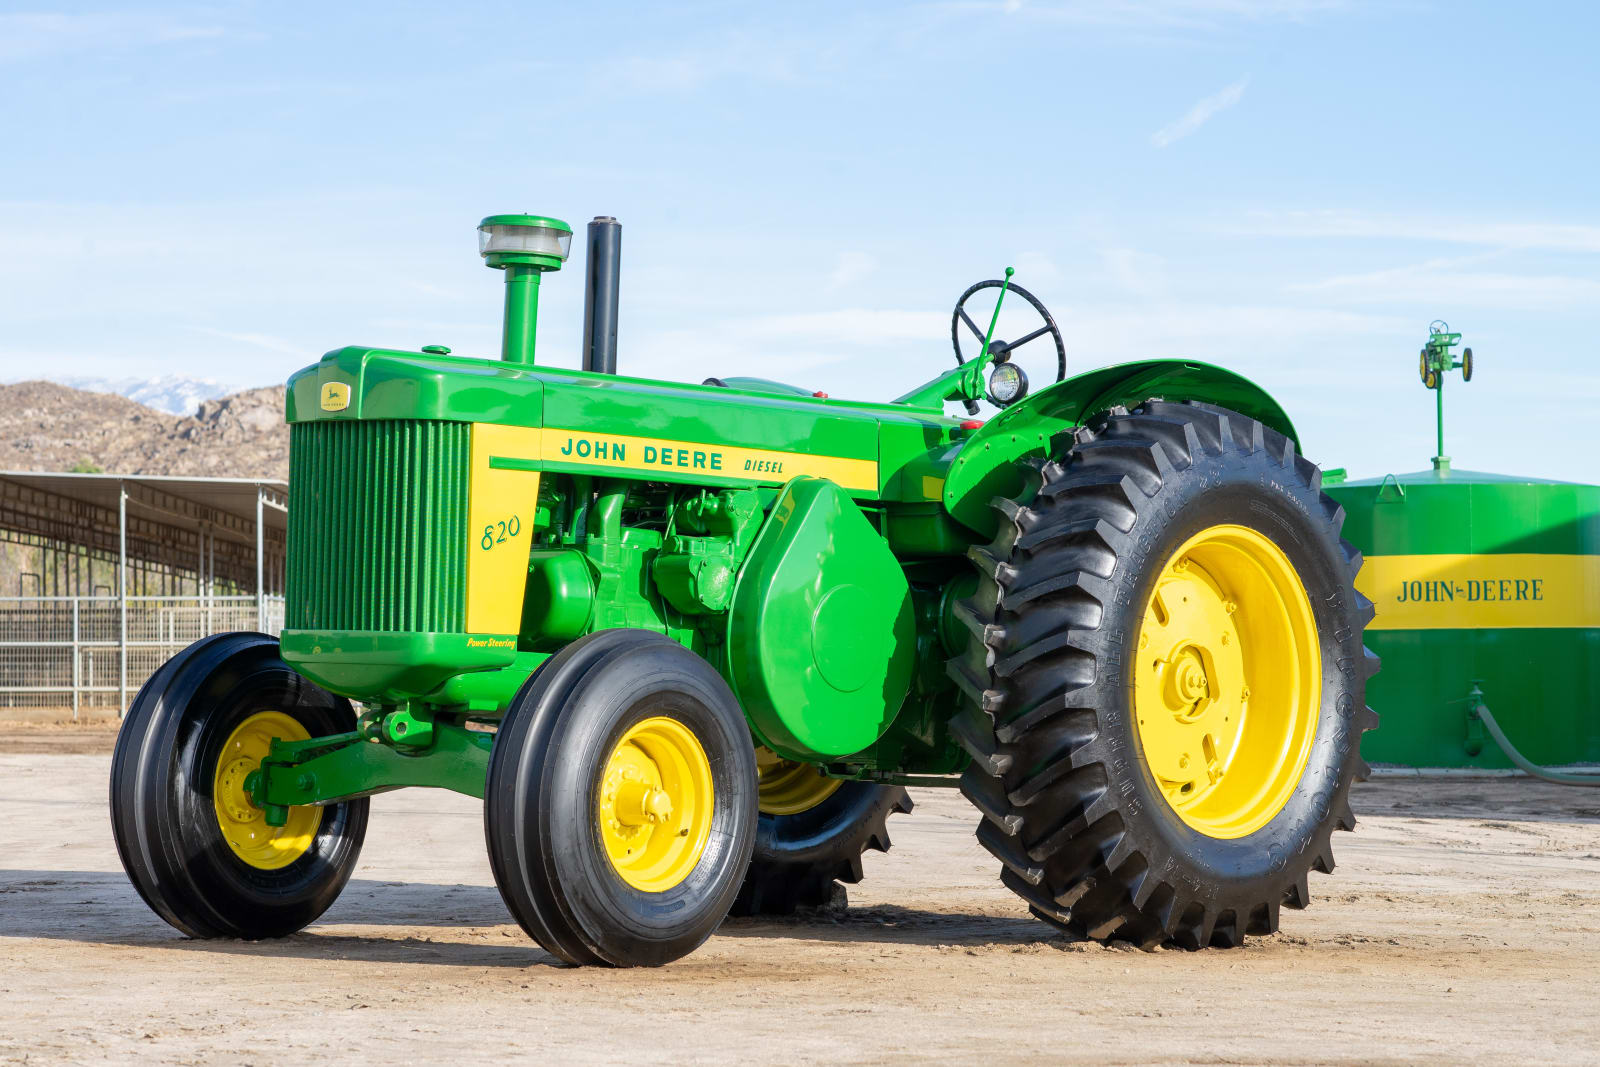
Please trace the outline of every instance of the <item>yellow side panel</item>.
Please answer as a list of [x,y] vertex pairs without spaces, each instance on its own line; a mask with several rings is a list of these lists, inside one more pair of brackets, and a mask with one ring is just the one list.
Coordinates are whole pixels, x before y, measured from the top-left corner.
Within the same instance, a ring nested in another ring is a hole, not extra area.
[[1367,556],[1355,586],[1376,604],[1376,617],[1369,630],[1529,628],[1584,628],[1600,626],[1600,556],[1537,554],[1442,554]]
[[541,457],[546,463],[564,463],[643,472],[689,473],[733,484],[747,482],[780,485],[798,475],[827,478],[845,489],[875,491],[879,488],[877,461],[662,439],[599,433],[560,428],[545,429]]
[[481,634],[516,634],[519,629],[538,494],[540,473],[530,471],[490,469],[490,456],[537,457],[541,435],[539,429],[478,423],[472,425],[468,531],[467,632]]

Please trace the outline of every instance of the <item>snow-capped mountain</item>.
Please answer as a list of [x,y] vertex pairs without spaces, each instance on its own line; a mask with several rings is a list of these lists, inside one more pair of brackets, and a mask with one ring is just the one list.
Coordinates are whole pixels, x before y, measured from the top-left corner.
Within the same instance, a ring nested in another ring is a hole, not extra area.
[[202,402],[240,391],[241,385],[204,378],[194,378],[177,375],[167,375],[154,378],[128,378],[114,379],[79,376],[55,376],[48,380],[86,391],[117,394],[158,410],[177,415],[193,415]]

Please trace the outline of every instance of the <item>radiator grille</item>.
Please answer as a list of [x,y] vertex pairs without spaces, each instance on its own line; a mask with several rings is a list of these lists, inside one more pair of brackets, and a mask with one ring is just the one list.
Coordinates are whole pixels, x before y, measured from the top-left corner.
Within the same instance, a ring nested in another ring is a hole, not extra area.
[[292,427],[286,625],[292,629],[445,632],[464,632],[470,425],[466,423],[412,420],[298,422]]

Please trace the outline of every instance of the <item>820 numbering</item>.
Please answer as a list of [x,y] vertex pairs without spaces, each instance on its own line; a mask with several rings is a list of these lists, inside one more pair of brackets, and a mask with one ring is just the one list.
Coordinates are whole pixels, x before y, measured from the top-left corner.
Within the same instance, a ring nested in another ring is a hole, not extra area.
[[493,522],[485,526],[480,541],[480,549],[487,551],[492,549],[497,545],[505,542],[510,538],[515,538],[520,532],[520,518],[516,515],[512,515],[508,519]]

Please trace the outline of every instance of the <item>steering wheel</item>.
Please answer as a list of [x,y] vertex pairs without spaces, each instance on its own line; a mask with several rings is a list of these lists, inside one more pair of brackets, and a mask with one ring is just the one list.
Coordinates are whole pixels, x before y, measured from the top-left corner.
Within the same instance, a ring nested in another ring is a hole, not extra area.
[[[1043,326],[1013,341],[1008,342],[996,337],[990,341],[989,352],[997,363],[1007,362],[1017,349],[1048,334],[1053,338],[1058,362],[1058,382],[1066,378],[1066,359],[1063,338],[1054,318],[1037,298],[1019,285],[1009,284],[1006,292],[1019,295],[1037,312],[1043,321]],[[963,355],[960,338],[962,322],[975,334],[980,353],[986,332],[966,313],[965,305],[972,296],[982,290],[1001,287],[1006,284],[996,278],[973,284],[959,298],[952,315],[951,336],[957,363],[961,366],[967,361]],[[975,401],[967,400],[965,404],[969,414],[976,414],[979,409]]]

